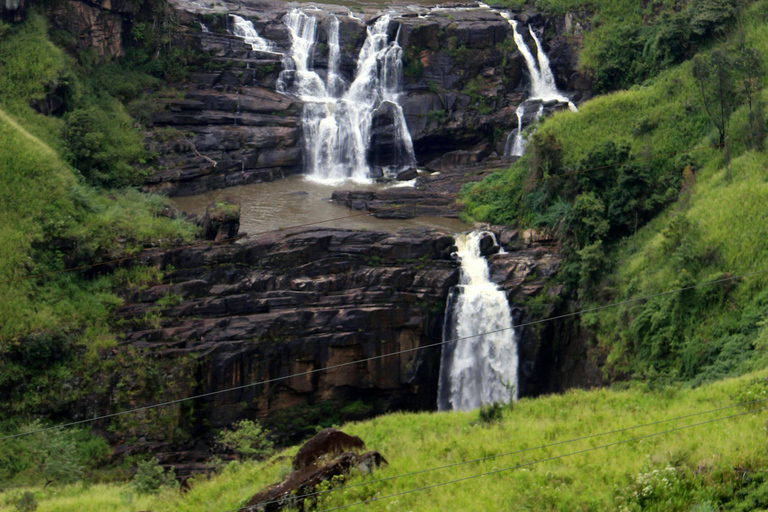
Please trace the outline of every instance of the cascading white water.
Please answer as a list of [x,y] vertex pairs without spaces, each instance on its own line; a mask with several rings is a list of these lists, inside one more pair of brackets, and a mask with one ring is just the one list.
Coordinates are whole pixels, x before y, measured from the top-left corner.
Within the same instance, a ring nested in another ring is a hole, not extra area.
[[339,73],[340,54],[338,18],[330,17],[328,44],[328,71],[325,82],[313,69],[312,54],[316,36],[317,18],[295,8],[284,18],[292,40],[291,52],[283,61],[284,69],[278,81],[278,90],[298,97],[305,102],[302,117],[302,131],[305,149],[305,167],[308,177],[318,181],[336,183],[350,178],[357,181],[366,181],[370,178],[367,154],[371,140],[371,130],[374,118],[379,113],[387,113],[392,117],[396,158],[392,165],[397,169],[415,165],[413,145],[399,101],[402,67],[402,50],[396,39],[388,42],[389,15],[383,15],[367,31],[367,36],[359,54],[354,79],[348,87]]
[[452,292],[447,305],[443,341],[455,340],[444,345],[442,351],[438,395],[438,410],[471,410],[483,405],[517,398],[517,374],[518,360],[516,339],[510,310],[505,293],[490,281],[488,263],[480,252],[480,243],[486,232],[473,232],[467,235],[460,235],[455,238],[461,263],[461,282]]
[[548,101],[555,100],[568,103],[570,109],[575,112],[579,109],[565,96],[558,90],[551,70],[549,61],[542,47],[539,39],[529,25],[529,32],[533,38],[537,46],[537,51],[538,59],[534,58],[533,54],[522,36],[518,30],[518,21],[511,19],[509,14],[501,11],[500,15],[512,26],[514,39],[526,62],[531,80],[531,94],[532,98]]
[[274,50],[274,46],[268,41],[259,36],[251,21],[246,20],[238,15],[230,14],[231,17],[234,21],[232,34],[243,38],[247,44],[250,44],[253,50],[256,51],[272,52]]
[[[528,142],[523,135],[522,126],[524,116],[529,103],[523,101],[516,110],[516,115],[518,119],[518,128],[509,133],[505,145],[503,157],[521,157],[524,155]],[[544,114],[544,106],[540,103],[535,119],[536,124]],[[533,128],[534,132],[536,127],[534,124]]]
[[513,156],[519,157],[523,156],[525,149],[525,140],[523,137],[523,128],[522,123],[526,108],[525,103],[521,103],[516,110],[516,114],[518,122],[518,128],[510,133],[507,139],[505,146],[504,156],[508,157]]

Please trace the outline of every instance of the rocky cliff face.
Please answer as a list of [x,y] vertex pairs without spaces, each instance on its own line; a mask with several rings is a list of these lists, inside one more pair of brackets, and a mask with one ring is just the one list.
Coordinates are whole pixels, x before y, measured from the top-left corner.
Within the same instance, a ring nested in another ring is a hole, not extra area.
[[[458,266],[450,257],[453,238],[436,232],[420,230],[391,235],[386,233],[320,229],[278,234],[236,244],[174,251],[149,258],[142,263],[167,270],[162,284],[125,290],[125,303],[114,315],[124,334],[120,351],[137,353],[167,374],[157,378],[169,381],[163,398],[169,399],[220,390],[306,372],[310,373],[197,400],[191,410],[173,409],[161,416],[119,423],[114,441],[135,437],[144,448],[149,443],[174,447],[179,429],[199,435],[245,417],[258,418],[283,435],[282,440],[295,440],[313,431],[314,425],[396,410],[429,410],[435,407],[440,347],[412,350],[440,342],[445,296],[459,278]],[[146,375],[137,375],[133,395],[115,382],[101,401],[106,409],[139,404],[150,396],[140,393]],[[316,370],[395,352],[400,354],[323,371]]]
[[[393,234],[316,228],[311,231],[278,233],[235,244],[174,250],[162,255],[148,255],[141,263],[166,271],[162,282],[125,289],[125,304],[115,312],[115,323],[124,334],[114,358],[120,360],[130,353],[138,360],[125,367],[125,373],[104,383],[107,391],[82,406],[79,417],[206,393],[215,393],[197,401],[118,418],[110,429],[113,442],[120,443],[119,455],[150,449],[161,454],[160,460],[177,465],[182,472],[200,470],[210,451],[211,432],[241,418],[257,418],[279,435],[279,440],[294,442],[313,432],[316,426],[398,410],[434,410],[436,403],[445,303],[451,287],[459,282],[459,263],[452,259],[453,237],[422,229]],[[535,306],[542,293],[550,304],[560,290],[546,285],[561,263],[553,240],[539,233],[497,229],[498,239],[507,252],[490,256],[491,276],[508,293],[516,325],[561,314],[562,308]],[[564,321],[518,328],[520,360],[520,395],[529,396],[600,383],[596,375],[587,370],[587,353]],[[236,391],[216,394],[234,386]],[[256,387],[250,383],[272,381]]]
[[[161,169],[150,178],[146,188],[184,196],[209,189],[276,179],[302,170],[302,151],[299,117],[303,105],[299,99],[274,92],[282,64],[282,55],[290,50],[290,36],[282,20],[289,7],[279,3],[223,3],[209,9],[183,0],[173,0],[180,26],[174,43],[190,48],[195,55],[205,56],[194,65],[187,81],[178,85],[179,97],[165,103],[164,110],[153,115],[156,145],[162,154]],[[511,25],[497,13],[486,9],[414,9],[395,6],[389,30],[391,39],[398,37],[404,52],[404,93],[401,100],[419,164],[438,170],[445,165],[441,158],[448,152],[471,151],[486,159],[500,149],[490,143],[502,140],[517,126],[516,106],[527,98],[529,81],[524,60],[513,41]],[[366,7],[354,15],[346,7],[325,5],[323,11],[312,11],[319,20],[317,38],[313,56],[314,66],[320,76],[326,74],[329,16],[337,16],[340,26],[341,74],[351,81],[367,27],[378,16],[378,10]],[[548,37],[545,49],[552,54],[553,71],[560,87],[571,91],[574,101],[588,96],[588,83],[575,69],[574,31],[581,28],[574,19],[517,13],[517,17]],[[254,50],[241,38],[231,35],[233,22],[231,13],[252,21],[259,34],[273,43],[275,53]],[[382,119],[375,119],[369,158],[374,165],[393,152],[391,126],[381,112]],[[486,153],[477,149],[484,144],[491,149]]]

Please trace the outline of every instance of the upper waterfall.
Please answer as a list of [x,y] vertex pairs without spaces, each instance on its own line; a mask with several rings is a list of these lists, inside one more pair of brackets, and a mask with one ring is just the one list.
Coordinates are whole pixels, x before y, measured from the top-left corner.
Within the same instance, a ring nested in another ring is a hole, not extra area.
[[517,398],[517,374],[518,360],[516,339],[510,310],[505,293],[490,281],[488,263],[481,253],[481,239],[491,233],[475,231],[469,234],[456,236],[457,254],[461,261],[461,282],[454,289],[447,303],[443,338],[446,343],[442,350],[438,395],[438,410],[471,410],[483,405]]
[[395,153],[391,166],[398,170],[416,164],[413,145],[399,101],[402,72],[402,50],[395,37],[393,41],[388,41],[389,15],[383,15],[371,26],[367,27],[367,36],[358,56],[355,76],[349,85],[340,74],[339,20],[334,16],[329,17],[328,36],[328,67],[325,81],[314,69],[312,56],[315,44],[318,19],[299,9],[294,9],[284,17],[291,39],[291,50],[283,61],[283,67],[278,84],[278,91],[295,95],[305,102],[302,115],[302,133],[304,145],[304,166],[310,178],[326,182],[337,182],[349,179],[366,182],[370,176],[368,157],[371,140],[371,129],[376,115],[390,115],[393,124]]
[[542,47],[539,39],[530,26],[528,28],[530,34],[536,43],[537,49],[537,58],[534,57],[523,37],[518,30],[518,21],[511,19],[509,14],[505,12],[499,13],[512,26],[515,41],[526,62],[531,80],[531,96],[536,99],[540,99],[544,101],[556,100],[568,103],[570,109],[575,112],[579,109],[565,96],[558,90],[551,70],[549,61]]

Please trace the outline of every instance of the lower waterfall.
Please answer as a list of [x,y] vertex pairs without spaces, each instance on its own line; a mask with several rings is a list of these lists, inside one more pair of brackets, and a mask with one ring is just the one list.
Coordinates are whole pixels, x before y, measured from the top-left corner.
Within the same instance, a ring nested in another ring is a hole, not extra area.
[[438,410],[473,410],[483,405],[517,398],[517,370],[518,366],[517,343],[510,310],[505,293],[490,281],[488,263],[481,254],[481,240],[493,234],[477,231],[469,234],[456,236],[457,254],[461,261],[461,283],[452,289],[446,308],[443,340],[448,343],[443,344],[438,389]]

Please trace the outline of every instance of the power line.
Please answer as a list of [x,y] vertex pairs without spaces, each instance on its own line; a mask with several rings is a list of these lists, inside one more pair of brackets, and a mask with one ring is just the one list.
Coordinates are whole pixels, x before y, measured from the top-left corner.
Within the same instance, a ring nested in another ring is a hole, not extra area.
[[136,408],[36,430],[0,437],[0,441],[46,431],[80,425],[142,411],[176,404],[188,401],[240,390],[301,376],[305,376],[317,373],[367,362],[444,345],[451,343],[524,327],[535,325],[633,303],[689,290],[762,274],[768,273],[768,268],[758,271],[738,275],[667,291],[626,300],[614,303],[529,322],[506,328],[497,329],[475,334],[388,353],[339,364],[292,374],[224,389]]
[[[735,408],[747,406],[768,401],[768,398],[737,404],[709,410],[651,422],[618,429],[555,442],[528,448],[521,449],[445,465],[363,482],[309,493],[301,495],[292,496],[291,499],[305,499],[311,497],[368,485],[431,472],[494,459],[576,442],[656,425],[680,420]],[[281,501],[280,500],[260,503],[260,507]]]
[[[343,509],[358,505],[366,505],[378,501],[457,483],[481,477],[500,473],[568,457],[632,442],[659,436],[695,427],[713,423],[762,411],[768,408],[764,407],[753,411],[747,411],[684,426],[674,428],[663,431],[636,437],[626,440],[618,441],[585,449],[520,464],[486,472],[407,490],[383,496],[375,497],[367,500],[321,510],[317,512],[329,512]],[[254,507],[242,508],[232,510],[253,510]]]
[[[34,274],[0,281],[0,285],[23,281],[35,278],[48,276],[71,272],[130,261],[142,258],[147,258],[178,250],[217,245],[243,238],[245,236],[238,236],[214,242],[206,242],[190,245],[173,247],[152,252],[142,253],[106,261],[71,268]],[[646,161],[688,153],[701,150],[723,147],[757,138],[757,136],[732,140],[721,144],[715,144],[708,146],[701,146],[679,151],[633,159],[622,162],[576,171],[526,180],[528,184],[581,174],[598,170],[613,168],[636,162]],[[376,213],[397,210],[407,205],[395,205],[390,207],[367,211],[340,217],[269,230],[248,234],[247,238],[319,225],[342,220],[371,215]],[[467,194],[478,194],[517,186],[517,184],[508,184],[469,191]],[[434,201],[452,197],[459,198],[461,193],[452,193],[434,199]]]

